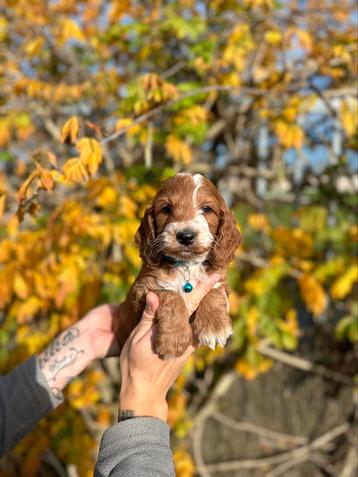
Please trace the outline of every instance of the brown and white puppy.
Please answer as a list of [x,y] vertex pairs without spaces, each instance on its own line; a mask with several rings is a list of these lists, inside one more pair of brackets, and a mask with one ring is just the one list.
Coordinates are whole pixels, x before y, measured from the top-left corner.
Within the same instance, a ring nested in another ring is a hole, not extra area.
[[[152,291],[159,295],[160,305],[157,312],[158,330],[155,346],[157,352],[165,358],[177,357],[184,353],[190,343],[205,344],[214,349],[217,344],[224,346],[232,331],[231,321],[228,314],[225,294],[218,288],[223,288],[228,294],[226,275],[227,267],[240,243],[240,233],[236,225],[234,217],[217,189],[210,181],[199,174],[181,173],[165,181],[146,211],[135,238],[143,261],[143,266],[130,291],[125,302],[120,306],[119,317],[116,323],[116,333],[122,344],[141,317],[145,304],[145,297],[148,291]],[[204,297],[196,311],[191,317],[184,302],[190,292],[207,274],[217,272],[221,278],[219,283]]]

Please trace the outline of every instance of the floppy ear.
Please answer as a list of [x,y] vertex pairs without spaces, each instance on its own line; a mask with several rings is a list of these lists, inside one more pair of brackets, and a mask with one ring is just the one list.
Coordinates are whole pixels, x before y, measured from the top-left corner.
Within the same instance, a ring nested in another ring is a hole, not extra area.
[[144,262],[149,263],[156,263],[156,258],[153,254],[153,242],[155,238],[155,231],[154,214],[153,209],[150,205],[145,211],[144,216],[136,233],[135,238],[135,242],[138,247],[140,252],[140,256]]
[[211,267],[215,269],[218,268],[225,268],[233,260],[235,252],[241,243],[241,234],[237,227],[234,215],[223,201],[221,208],[218,228],[211,254],[209,259]]

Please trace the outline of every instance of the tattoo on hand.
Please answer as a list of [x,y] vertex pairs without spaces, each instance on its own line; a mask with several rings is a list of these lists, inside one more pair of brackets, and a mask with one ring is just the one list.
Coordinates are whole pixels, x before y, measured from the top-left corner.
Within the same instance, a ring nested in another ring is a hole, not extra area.
[[48,368],[50,372],[52,375],[49,381],[55,381],[58,374],[61,371],[65,368],[72,365],[76,360],[78,355],[84,353],[84,350],[78,350],[75,348],[71,347],[69,353],[64,356],[61,358],[56,358],[50,363]]
[[49,345],[38,359],[40,368],[43,369],[44,367],[61,349],[69,344],[77,338],[80,334],[80,330],[76,327],[72,327],[66,331],[58,337],[52,342]]
[[119,410],[118,415],[118,422],[137,417],[136,416],[136,414],[134,410]]

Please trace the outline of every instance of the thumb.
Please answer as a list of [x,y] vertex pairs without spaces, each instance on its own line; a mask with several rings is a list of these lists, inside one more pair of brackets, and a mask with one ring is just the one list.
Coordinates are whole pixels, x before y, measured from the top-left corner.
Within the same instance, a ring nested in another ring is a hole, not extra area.
[[209,275],[208,278],[198,284],[194,289],[190,295],[186,297],[186,301],[187,307],[190,313],[192,313],[196,310],[200,303],[200,302],[204,297],[213,287],[219,281],[220,277],[217,273],[212,273],[214,274]]
[[159,300],[158,296],[154,293],[153,292],[149,292],[146,296],[146,303],[145,307],[140,323],[139,323],[142,328],[144,327],[147,329],[151,328],[153,325],[154,320],[156,312],[159,306]]

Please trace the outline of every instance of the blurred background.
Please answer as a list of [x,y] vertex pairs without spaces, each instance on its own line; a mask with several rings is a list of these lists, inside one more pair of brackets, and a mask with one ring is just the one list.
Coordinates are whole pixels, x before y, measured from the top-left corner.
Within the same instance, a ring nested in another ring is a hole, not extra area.
[[[162,180],[178,171],[198,171],[214,181],[237,216],[244,242],[229,272],[234,336],[226,349],[198,349],[170,393],[170,421],[175,464],[178,477],[354,476],[356,472],[356,437],[354,425],[355,344],[357,340],[357,177],[356,20],[355,2],[346,0],[180,0],[176,1],[94,0],[1,0],[0,9],[0,372],[5,373],[43,347],[97,304],[122,301],[141,264],[133,238],[145,208]],[[113,421],[120,382],[117,358],[95,364],[66,388],[66,403],[47,418],[0,463],[0,477],[88,477],[92,474],[100,436]]]

